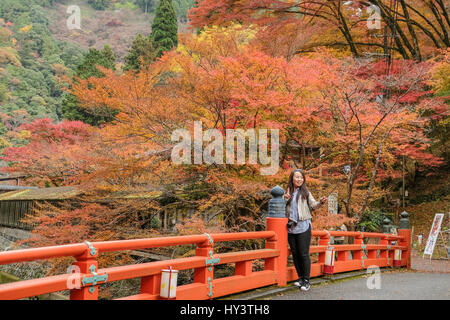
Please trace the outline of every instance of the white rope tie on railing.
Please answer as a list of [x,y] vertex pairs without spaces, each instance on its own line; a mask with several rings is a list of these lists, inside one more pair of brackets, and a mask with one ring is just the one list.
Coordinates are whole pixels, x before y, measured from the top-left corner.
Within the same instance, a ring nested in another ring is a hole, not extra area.
[[327,230],[324,231],[328,234],[328,244],[326,245],[330,245],[331,243],[331,235],[329,231]]
[[208,237],[210,245],[211,244],[213,244],[213,240],[211,236],[207,233],[204,233],[204,235],[206,235]]

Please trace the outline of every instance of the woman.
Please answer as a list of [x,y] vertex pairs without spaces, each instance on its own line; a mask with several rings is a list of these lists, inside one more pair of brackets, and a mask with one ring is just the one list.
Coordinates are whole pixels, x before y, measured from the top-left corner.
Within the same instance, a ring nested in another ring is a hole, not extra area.
[[300,168],[292,171],[289,178],[288,187],[284,197],[287,202],[286,209],[286,215],[289,219],[288,228],[288,240],[294,263],[299,279],[295,284],[302,290],[307,292],[310,288],[310,275],[311,263],[309,253],[312,226],[311,221],[311,211],[326,202],[328,198],[324,197],[319,201],[316,201],[306,186],[306,178],[304,173]]

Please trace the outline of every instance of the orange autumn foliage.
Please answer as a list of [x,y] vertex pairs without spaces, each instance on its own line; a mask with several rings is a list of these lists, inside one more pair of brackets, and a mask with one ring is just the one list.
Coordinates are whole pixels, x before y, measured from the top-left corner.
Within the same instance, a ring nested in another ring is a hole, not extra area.
[[[288,142],[296,141],[302,149],[311,146],[319,150],[320,154],[303,154],[298,165],[307,170],[311,189],[316,198],[327,195],[338,185],[340,204],[345,203],[348,219],[360,213],[371,199],[381,197],[386,191],[378,187],[385,177],[399,175],[398,157],[405,155],[425,166],[437,165],[440,160],[428,153],[425,148],[429,142],[424,136],[423,127],[427,120],[414,110],[435,108],[425,100],[430,98],[424,83],[428,76],[426,64],[412,65],[407,62],[395,62],[389,79],[383,72],[383,66],[368,60],[338,59],[324,49],[307,56],[297,56],[286,59],[281,55],[273,57],[253,43],[254,33],[245,28],[207,28],[198,35],[184,35],[177,50],[169,52],[146,70],[135,73],[117,74],[102,68],[105,77],[80,80],[73,84],[73,92],[84,108],[97,108],[100,104],[119,111],[114,121],[99,128],[91,128],[88,139],[59,147],[65,158],[65,167],[77,170],[58,170],[70,176],[62,179],[80,187],[86,194],[85,202],[96,203],[107,200],[109,205],[99,208],[103,223],[109,226],[114,238],[137,238],[146,232],[139,218],[145,210],[155,216],[171,205],[194,207],[196,212],[191,221],[177,227],[179,232],[206,231],[211,230],[248,231],[265,229],[263,215],[270,197],[269,190],[276,185],[286,186],[290,168],[285,166],[272,176],[259,175],[260,165],[176,165],[170,160],[172,131],[185,128],[192,132],[192,121],[201,120],[205,129],[217,128],[222,132],[231,128],[279,128],[281,147],[280,167],[290,155],[284,147]],[[70,208],[61,216],[85,215],[90,223],[78,226],[80,233],[64,235],[66,241],[78,242],[82,236],[106,236],[100,232],[90,233],[95,227],[90,218],[91,207],[85,204],[79,209]],[[316,213],[315,228],[326,228],[343,224],[344,217],[328,216],[325,207]],[[56,160],[30,144],[32,151],[30,161],[37,159],[29,172],[45,172],[46,161]],[[377,102],[377,96],[386,92],[390,83],[395,85],[382,103]],[[21,159],[11,170],[23,170],[27,162]],[[343,165],[350,165],[350,176],[342,173]],[[201,223],[196,215],[209,217]],[[150,197],[148,192],[158,192],[158,196]],[[71,219],[65,219],[62,225],[69,225]],[[111,194],[125,197],[120,201]],[[30,137],[40,137],[36,131]]]

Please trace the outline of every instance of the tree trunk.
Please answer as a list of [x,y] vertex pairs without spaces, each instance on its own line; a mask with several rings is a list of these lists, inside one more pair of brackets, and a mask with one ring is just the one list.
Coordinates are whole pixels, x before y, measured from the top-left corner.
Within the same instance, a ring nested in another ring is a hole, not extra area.
[[408,28],[409,31],[413,40],[415,54],[414,57],[417,61],[421,61],[422,59],[420,51],[417,37],[413,26],[412,25],[408,10],[407,8],[404,0],[400,0],[405,17]]
[[306,150],[304,142],[302,142],[302,169],[305,169],[306,165]]
[[362,215],[366,209],[367,206],[370,198],[373,186],[374,185],[381,156],[383,147],[383,145],[391,130],[389,130],[384,136],[379,146],[376,160],[372,173],[371,181],[370,181],[368,190],[362,207],[360,211],[360,215]]
[[438,10],[432,1],[428,1],[427,4],[433,13],[442,30],[443,34],[443,39],[444,43],[448,46],[450,46],[449,36],[445,25],[442,20],[441,16]]
[[[445,42],[444,37],[444,35],[439,32],[439,31],[433,23],[419,11],[410,5],[407,4],[405,5],[419,16],[433,29],[436,34],[441,40],[443,42]],[[424,27],[419,24],[418,22],[414,21],[413,23],[419,27],[426,34],[432,39],[435,44],[437,48],[441,48],[441,46],[435,39],[431,32]]]
[[398,26],[398,24],[395,20],[390,12],[388,7],[387,7],[378,0],[374,0],[373,3],[377,5],[380,9],[382,17],[384,18],[387,24],[391,30],[392,36],[394,36],[394,40],[401,54],[404,59],[410,59],[410,58],[403,45],[401,40],[396,35],[397,31],[404,41],[405,45],[412,54],[414,55],[413,49],[409,42],[406,38],[401,30]]
[[342,26],[343,27],[339,27],[340,30],[346,39],[350,47],[351,51],[355,57],[359,57],[359,55],[353,39],[349,29],[345,18],[342,14],[342,12],[340,6],[340,1],[339,4],[334,7],[336,8],[338,15],[338,19]]
[[443,1],[441,0],[436,0],[436,1],[441,8],[442,9],[442,13],[447,23],[449,30],[450,28],[450,21],[446,6],[445,5]]

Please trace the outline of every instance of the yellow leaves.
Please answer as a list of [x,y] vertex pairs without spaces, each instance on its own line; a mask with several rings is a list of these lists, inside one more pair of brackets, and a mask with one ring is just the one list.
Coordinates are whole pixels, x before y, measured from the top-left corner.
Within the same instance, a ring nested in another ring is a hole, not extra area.
[[7,42],[11,35],[12,35],[12,31],[8,30],[10,29],[4,28],[0,28],[0,42]]
[[197,41],[206,43],[213,44],[220,46],[220,44],[216,42],[218,37],[222,37],[226,39],[234,39],[240,48],[247,45],[251,40],[255,38],[256,34],[255,28],[251,26],[244,28],[241,24],[234,23],[227,27],[215,26],[205,27],[201,33],[197,37]]
[[183,44],[179,44],[176,50],[179,53],[183,55],[188,55],[188,51],[187,47]]
[[20,138],[23,139],[29,139],[31,136],[31,131],[27,130],[22,130],[20,133]]
[[227,27],[215,26],[205,27],[199,35],[185,35],[181,36],[178,53],[182,55],[191,57],[194,62],[198,64],[203,59],[207,60],[209,63],[213,63],[219,56],[224,57],[232,56],[236,54],[244,48],[255,38],[256,32],[256,28],[251,26],[245,28],[238,24],[235,23]]
[[32,28],[32,24],[28,25],[19,29],[19,32],[24,33],[28,33]]
[[11,143],[8,142],[5,138],[1,137],[0,138],[0,151],[4,149],[12,146]]
[[55,72],[56,76],[61,77],[69,74],[69,69],[65,66],[62,64],[57,64],[59,63],[51,65],[53,71]]
[[21,63],[18,57],[17,51],[13,48],[9,47],[0,47],[0,66],[4,66],[10,64],[19,67],[21,66]]
[[82,35],[78,32],[74,31],[68,36],[71,38],[76,38]]
[[42,97],[38,96],[34,96],[33,98],[32,96],[31,103],[35,105],[39,105],[42,106],[47,104],[45,100]]
[[441,93],[449,92],[450,90],[450,52],[448,49],[446,53],[442,62],[437,63],[431,71],[432,77],[430,82],[434,89],[438,94]]

